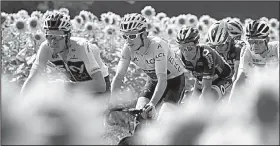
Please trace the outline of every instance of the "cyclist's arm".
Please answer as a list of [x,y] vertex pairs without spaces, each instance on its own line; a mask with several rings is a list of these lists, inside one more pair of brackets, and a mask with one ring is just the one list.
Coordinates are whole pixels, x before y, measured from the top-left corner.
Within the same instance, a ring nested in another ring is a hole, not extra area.
[[[28,93],[31,88],[31,87],[40,76],[39,76],[43,71],[45,67],[47,62],[49,59],[50,51],[48,47],[47,49],[46,43],[42,43],[40,46],[38,51],[36,55],[36,58],[32,66],[28,77],[24,83],[21,90],[20,96],[23,97]],[[41,81],[44,78],[40,78]]]
[[214,61],[215,63],[214,53],[211,52],[207,49],[206,48],[203,52],[204,60],[204,69],[202,81],[202,92],[199,98],[200,99],[204,98],[210,95],[211,95],[212,91],[212,83],[214,76],[215,70],[215,66]]
[[121,86],[121,85],[130,63],[130,57],[131,59],[129,49],[127,46],[125,46],[121,54],[121,57],[117,67],[116,75],[113,78],[111,85],[111,93],[112,95],[118,91]]
[[249,67],[249,60],[251,57],[249,53],[250,53],[249,50],[245,49],[244,49],[241,51],[240,58],[239,66],[236,78],[234,82],[233,83],[232,89],[229,97],[229,101],[231,100],[234,95],[232,94],[236,93],[238,86],[242,85],[244,83],[246,75],[248,71]]
[[154,105],[156,105],[161,98],[167,86],[167,52],[169,48],[170,47],[166,44],[162,43],[163,44],[158,44],[157,48],[153,51],[155,51],[155,70],[158,81],[156,86],[152,97],[150,101]]
[[106,84],[100,68],[100,67],[97,62],[94,55],[93,56],[92,50],[87,47],[85,47],[85,50],[82,50],[78,52],[81,54],[79,54],[83,60],[85,64],[85,67],[87,71],[92,79],[92,80],[81,82],[79,82],[75,83],[75,86],[84,87],[88,88],[94,92],[98,93],[101,92],[105,92],[106,90]]
[[94,56],[99,66],[101,67],[105,64],[104,63],[102,60],[100,54],[101,56],[101,52],[100,49],[97,45],[89,43],[89,46],[92,50]]

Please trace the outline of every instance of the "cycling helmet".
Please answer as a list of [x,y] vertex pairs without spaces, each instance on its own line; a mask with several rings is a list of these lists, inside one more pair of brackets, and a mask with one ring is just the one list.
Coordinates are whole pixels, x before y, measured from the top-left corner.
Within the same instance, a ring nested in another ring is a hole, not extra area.
[[218,45],[226,43],[229,38],[229,34],[227,29],[227,25],[225,21],[218,21],[214,23],[210,26],[210,27],[208,31],[208,40],[211,45]]
[[43,28],[46,30],[55,30],[70,31],[71,29],[71,27],[70,16],[64,13],[56,11],[57,12],[53,12],[46,17],[45,19]]
[[227,23],[228,31],[229,35],[233,38],[237,37],[242,36],[243,32],[243,27],[241,23],[235,20],[228,20]]
[[250,38],[252,37],[263,38],[267,38],[269,34],[269,27],[267,23],[268,22],[266,22],[262,20],[254,20],[250,22],[246,25],[246,36]]
[[124,32],[135,31],[139,31],[137,32],[144,31],[146,27],[147,29],[147,21],[145,17],[140,14],[136,13],[132,13],[130,14],[126,14],[122,19],[120,25],[120,31]]
[[198,41],[200,37],[198,29],[194,28],[190,26],[186,26],[188,27],[182,27],[177,36],[176,41],[178,43],[182,42],[186,43],[191,42],[198,42]]

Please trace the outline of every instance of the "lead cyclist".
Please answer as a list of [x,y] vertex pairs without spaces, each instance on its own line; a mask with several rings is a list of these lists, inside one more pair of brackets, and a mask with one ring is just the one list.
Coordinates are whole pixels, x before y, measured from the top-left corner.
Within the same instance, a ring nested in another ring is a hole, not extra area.
[[160,107],[158,106],[161,105],[157,119],[160,120],[162,113],[173,109],[176,105],[180,104],[181,100],[183,96],[185,83],[184,71],[185,71],[182,63],[179,59],[175,57],[175,53],[170,49],[167,42],[162,39],[158,37],[152,36],[148,36],[147,27],[147,20],[140,14],[135,13],[127,14],[122,18],[120,25],[120,29],[123,34],[122,36],[126,41],[125,45],[122,50],[121,58],[118,64],[116,74],[112,80],[111,89],[111,95],[110,102],[112,102],[120,90],[119,90],[130,63],[133,62],[144,71],[147,75],[147,81],[145,87],[144,87],[140,96],[137,101],[136,109],[144,109],[144,111],[141,115],[143,119],[155,118],[156,112],[156,107]]

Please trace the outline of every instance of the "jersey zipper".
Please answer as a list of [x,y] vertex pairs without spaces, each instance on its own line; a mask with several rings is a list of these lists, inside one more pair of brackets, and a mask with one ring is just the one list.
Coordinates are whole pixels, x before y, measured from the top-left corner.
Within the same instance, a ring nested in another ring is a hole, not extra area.
[[[68,65],[67,64],[64,60],[62,56],[59,54],[58,53],[59,56],[62,60],[64,64],[66,69],[70,74],[75,81],[76,82],[77,82],[76,78],[74,76],[71,72]],[[67,56],[68,58],[68,54],[69,54],[68,52]]]

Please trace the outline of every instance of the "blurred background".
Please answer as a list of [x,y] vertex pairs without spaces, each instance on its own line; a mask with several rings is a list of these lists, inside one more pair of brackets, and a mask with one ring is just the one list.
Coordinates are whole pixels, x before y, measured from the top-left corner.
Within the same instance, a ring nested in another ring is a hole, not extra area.
[[63,1],[1,1],[1,11],[8,13],[15,13],[24,8],[26,10],[30,13],[35,10],[39,10],[43,12],[54,9],[58,9],[62,7],[69,9],[71,17],[78,15],[80,11],[84,10],[92,12],[94,15],[99,16],[103,13],[110,11],[118,14],[122,16],[127,13],[135,12],[139,12],[147,5],[149,5],[156,9],[157,13],[161,12],[165,12],[168,17],[176,16],[182,13],[190,13],[199,17],[206,14],[216,19],[221,19],[227,17],[237,17],[244,21],[244,19],[248,18],[256,19],[265,16],[268,18],[279,18],[279,1],[134,1],[129,0],[125,1]]

